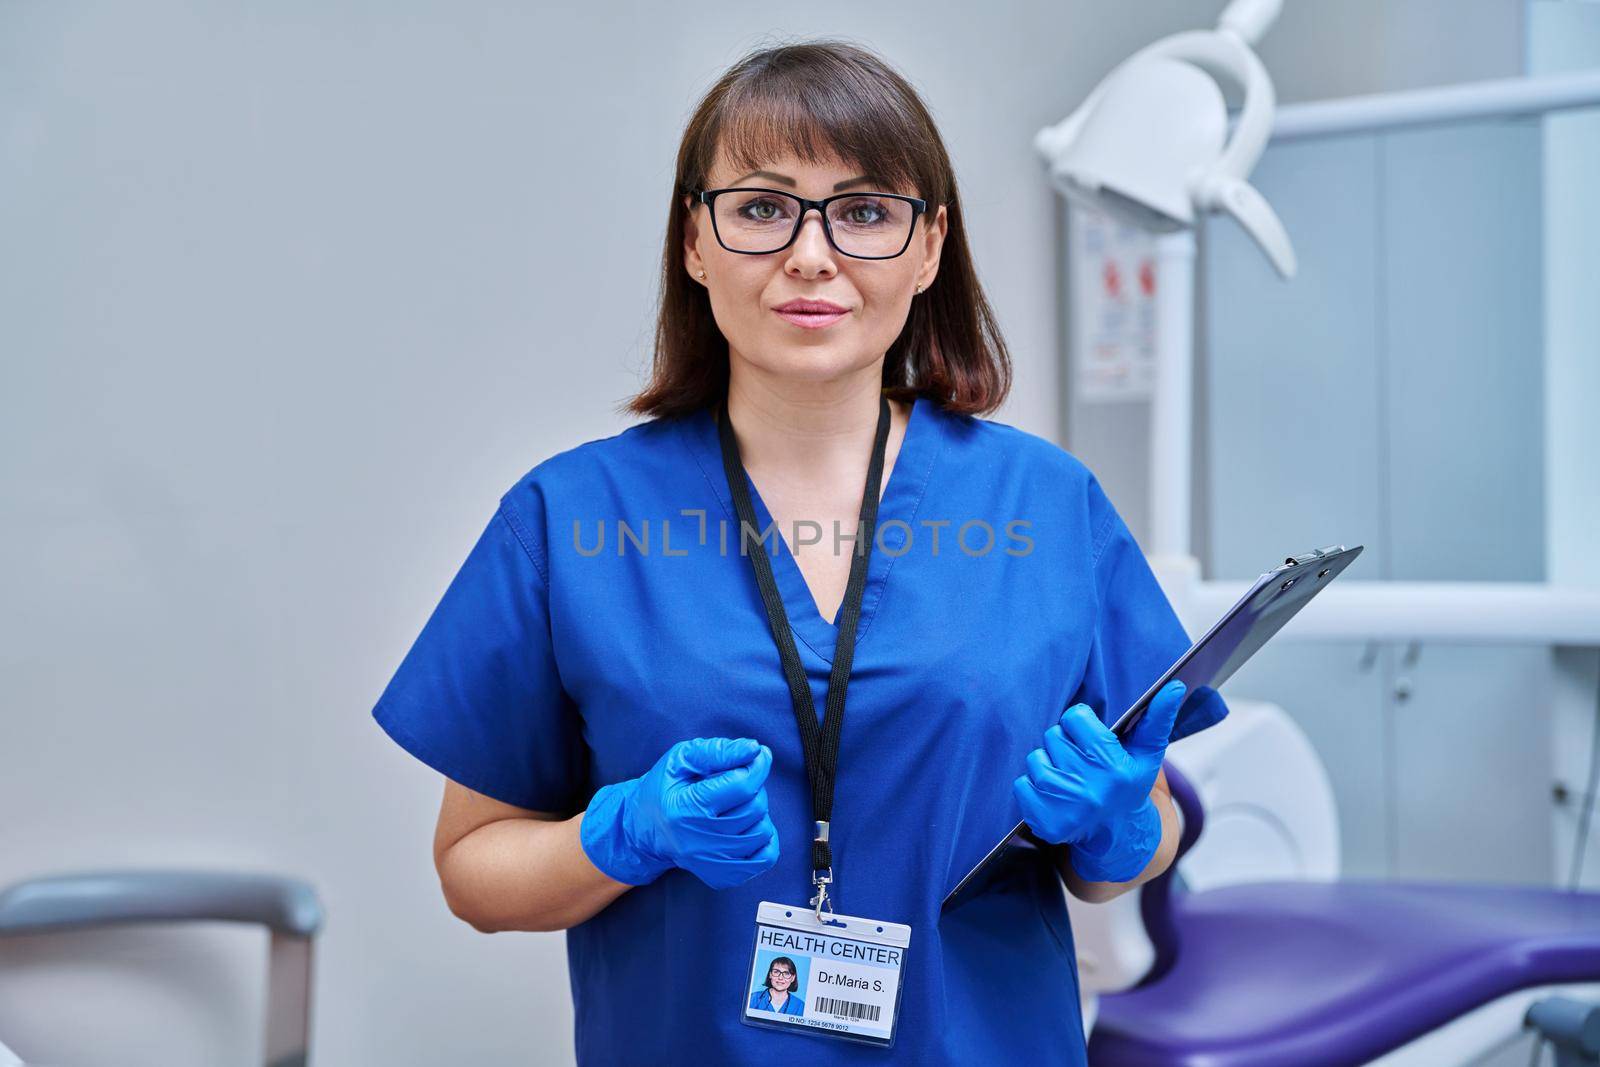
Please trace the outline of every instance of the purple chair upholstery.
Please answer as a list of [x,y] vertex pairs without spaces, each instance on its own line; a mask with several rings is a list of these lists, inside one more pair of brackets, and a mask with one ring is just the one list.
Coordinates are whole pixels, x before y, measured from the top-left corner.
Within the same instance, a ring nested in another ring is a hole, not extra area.
[[[1089,1048],[1091,1064],[1118,1067],[1330,1067],[1363,1064],[1509,992],[1550,984],[1600,981],[1600,894],[1525,887],[1347,881],[1258,883],[1190,893],[1175,889],[1171,871],[1143,887],[1142,915],[1157,952],[1153,971],[1136,989],[1102,997]],[[1204,811],[1191,784],[1168,762],[1167,778],[1186,823],[1179,856],[1197,839]]]

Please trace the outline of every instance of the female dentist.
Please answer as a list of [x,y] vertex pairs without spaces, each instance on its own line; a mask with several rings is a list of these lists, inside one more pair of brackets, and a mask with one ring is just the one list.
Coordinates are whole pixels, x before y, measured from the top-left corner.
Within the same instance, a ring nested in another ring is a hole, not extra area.
[[[1210,725],[1227,711],[1214,696],[1179,713],[1180,690],[1168,689],[1125,746],[1105,728],[1188,647],[1188,639],[1124,523],[1089,470],[1053,443],[988,418],[1010,389],[1009,358],[975,274],[951,163],[929,113],[908,82],[876,55],[848,43],[818,41],[757,51],[732,67],[701,101],[682,137],[670,206],[653,377],[629,407],[649,420],[545,459],[510,487],[373,710],[392,739],[447,777],[433,848],[444,896],[452,912],[480,931],[566,930],[579,1063],[749,1063],[792,1052],[815,1064],[1085,1063],[1074,954],[1061,882],[1083,899],[1105,900],[1164,871],[1175,849],[1177,824],[1159,767],[1168,740]],[[819,887],[837,912],[910,927],[910,944],[894,958],[891,1049],[841,1039],[825,1028],[746,1025],[756,908],[763,900],[819,909]],[[1055,848],[1050,858],[941,918],[941,898],[1020,814]],[[1034,201],[986,204],[991,241],[1000,248],[1047,223]]]
[[804,1014],[803,1001],[796,986],[796,964],[787,957],[780,956],[773,959],[769,965],[767,975],[761,987],[750,995],[749,1008],[797,1016]]

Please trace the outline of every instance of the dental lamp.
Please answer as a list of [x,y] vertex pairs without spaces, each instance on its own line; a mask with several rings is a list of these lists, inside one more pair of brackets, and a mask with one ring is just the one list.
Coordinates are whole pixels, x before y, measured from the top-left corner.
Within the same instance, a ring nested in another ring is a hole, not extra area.
[[[1145,47],[1115,68],[1070,117],[1037,133],[1034,146],[1048,162],[1051,183],[1073,202],[1158,234],[1193,227],[1200,212],[1225,211],[1254,239],[1283,278],[1293,277],[1297,265],[1289,237],[1270,205],[1246,180],[1266,145],[1274,113],[1275,93],[1265,70],[1250,46],[1276,19],[1282,0],[1235,0],[1224,10],[1216,30],[1180,33]],[[1228,111],[1218,79],[1232,82],[1244,91],[1243,104],[1231,137],[1227,137]]]
[[[1294,276],[1297,261],[1288,234],[1270,204],[1246,181],[1267,144],[1273,122],[1276,93],[1251,45],[1265,33],[1281,10],[1281,0],[1232,0],[1214,30],[1182,32],[1147,45],[1113,69],[1069,117],[1036,133],[1033,145],[1047,163],[1050,184],[1074,204],[1156,234],[1156,359],[1151,425],[1151,498],[1150,563],[1179,609],[1201,576],[1193,554],[1190,527],[1195,222],[1206,212],[1228,213],[1248,233],[1283,279]],[[1241,89],[1244,98],[1230,134],[1222,83]]]

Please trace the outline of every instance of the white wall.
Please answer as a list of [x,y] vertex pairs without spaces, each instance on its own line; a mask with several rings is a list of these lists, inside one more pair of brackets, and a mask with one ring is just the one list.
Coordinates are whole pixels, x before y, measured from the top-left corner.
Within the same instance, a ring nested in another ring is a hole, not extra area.
[[[0,552],[6,562],[1,627],[0,882],[70,869],[171,864],[284,871],[313,880],[330,910],[320,945],[314,1052],[322,1064],[559,1063],[570,1060],[570,1013],[561,934],[478,936],[443,908],[428,854],[440,780],[382,737],[367,713],[507,485],[547,454],[623,427],[613,408],[643,380],[658,246],[677,138],[696,95],[767,32],[848,34],[881,50],[920,86],[941,123],[962,181],[979,268],[1017,358],[1017,392],[998,417],[1047,436],[1059,428],[1052,200],[1028,146],[1034,130],[1061,117],[1116,60],[1157,35],[1210,22],[1220,5],[1167,0],[1112,7],[1089,0],[984,7],[947,0],[902,7],[824,2],[776,24],[738,3],[605,5],[600,10],[441,2],[11,2],[0,5]],[[263,941],[251,933],[211,927],[0,943],[0,1036],[29,1060],[130,1066],[248,1064],[256,1048]],[[1378,2],[1291,6],[1266,53],[1317,60],[1276,71],[1285,100],[1385,86],[1367,48],[1387,32]]]

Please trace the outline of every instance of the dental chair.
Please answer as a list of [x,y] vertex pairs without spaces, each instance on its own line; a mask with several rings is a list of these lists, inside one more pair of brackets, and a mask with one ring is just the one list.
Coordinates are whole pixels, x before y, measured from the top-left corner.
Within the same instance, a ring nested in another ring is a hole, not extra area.
[[[294,879],[260,874],[193,871],[127,871],[49,877],[20,882],[0,892],[0,964],[4,959],[4,937],[136,923],[238,922],[265,926],[269,931],[264,1063],[269,1067],[304,1067],[307,1063],[311,995],[313,939],[323,923],[323,908],[312,886]],[[23,1062],[0,1043],[0,1067]]]
[[[1088,905],[1069,897],[1084,989],[1090,1064],[1108,1067],[1345,1067],[1460,1067],[1506,1047],[1532,1025],[1556,1043],[1561,1063],[1597,1062],[1571,1050],[1600,1019],[1600,894],[1514,886],[1337,880],[1338,831],[1331,790],[1316,754],[1289,716],[1271,704],[1232,700],[1226,721],[1169,749],[1166,774],[1183,823],[1177,860],[1163,876],[1106,904]],[[1205,794],[1212,800],[1218,839],[1196,848],[1206,822]]]

